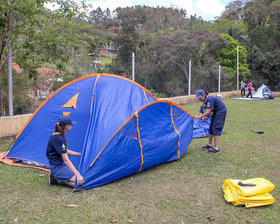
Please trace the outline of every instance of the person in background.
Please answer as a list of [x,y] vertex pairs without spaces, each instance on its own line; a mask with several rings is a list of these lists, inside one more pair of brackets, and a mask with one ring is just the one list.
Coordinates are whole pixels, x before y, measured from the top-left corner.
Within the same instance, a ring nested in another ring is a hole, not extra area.
[[246,97],[249,97],[249,95],[252,99],[252,90],[253,86],[252,85],[253,81],[250,81],[248,84],[248,93]]
[[118,75],[123,77],[126,78],[127,76],[125,71],[121,70],[119,71],[118,71],[117,75],[118,73]]
[[[201,115],[205,113],[206,111],[206,105],[203,103],[200,108],[199,113]],[[206,117],[202,117],[201,120],[203,123],[207,118],[211,119],[211,114],[210,114]]]
[[[206,109],[205,110],[206,106],[205,104],[202,104],[200,108],[199,113],[201,115],[205,113]],[[202,122],[204,122],[206,118],[204,117],[201,118]]]
[[73,123],[70,118],[71,117],[65,116],[60,116],[55,126],[55,130],[50,137],[48,142],[46,155],[49,161],[50,174],[49,175],[49,185],[57,185],[57,180],[63,182],[74,188],[76,179],[78,185],[84,185],[84,180],[80,173],[77,170],[68,157],[68,155],[77,156],[81,156],[81,153],[75,152],[68,149],[67,145],[67,141],[65,133],[71,131]]
[[245,84],[245,80],[244,78],[241,82],[241,97],[243,97],[244,96],[245,98],[245,88],[246,82]]
[[263,94],[263,95],[265,99],[269,99],[270,97],[270,93],[269,95],[267,88],[264,93]]
[[[208,149],[208,153],[217,153],[221,150],[219,150],[218,141],[220,135],[221,135],[225,121],[227,112],[227,109],[225,105],[222,100],[217,97],[213,96],[209,96],[208,92],[201,89],[196,92],[196,98],[202,102],[206,105],[206,112],[198,116],[194,116],[195,119],[199,119],[203,117],[207,117],[210,113],[212,113],[211,120],[209,128],[209,141],[207,145],[201,148]],[[213,137],[214,139],[214,148],[212,145]]]

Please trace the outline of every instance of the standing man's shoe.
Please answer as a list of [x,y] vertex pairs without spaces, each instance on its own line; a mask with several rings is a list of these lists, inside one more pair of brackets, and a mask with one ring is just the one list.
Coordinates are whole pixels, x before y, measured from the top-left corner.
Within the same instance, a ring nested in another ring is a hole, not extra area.
[[219,153],[220,152],[219,148],[211,148],[213,149],[209,149],[208,152],[209,153]]
[[208,144],[207,145],[200,147],[203,149],[212,149],[213,148],[212,145]]

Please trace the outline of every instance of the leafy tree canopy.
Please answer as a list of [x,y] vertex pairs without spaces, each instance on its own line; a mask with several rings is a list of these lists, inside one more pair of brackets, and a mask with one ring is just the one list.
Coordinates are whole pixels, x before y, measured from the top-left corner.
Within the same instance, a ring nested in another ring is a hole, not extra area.
[[[240,78],[245,78],[251,76],[250,71],[248,67],[247,61],[247,57],[246,48],[240,45],[236,39],[235,41],[232,37],[227,34],[220,34],[220,36],[224,38],[227,42],[227,46],[221,49],[216,55],[216,60],[220,62],[220,63],[228,72],[232,78],[232,82],[234,82],[236,76],[237,70],[237,47],[238,45],[238,50],[239,68],[239,72]],[[234,83],[232,83],[232,88],[234,85]]]

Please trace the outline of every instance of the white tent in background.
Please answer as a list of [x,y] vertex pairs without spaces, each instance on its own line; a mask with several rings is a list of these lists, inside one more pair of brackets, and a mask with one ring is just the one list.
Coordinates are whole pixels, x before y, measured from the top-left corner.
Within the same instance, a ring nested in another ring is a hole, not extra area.
[[274,97],[271,91],[266,85],[262,84],[254,94],[252,94],[252,97],[236,97],[231,99],[247,100],[252,100],[256,101],[257,100],[274,99]]
[[270,99],[273,99],[274,97],[271,90],[265,85],[263,83],[258,89],[252,96],[254,98]]

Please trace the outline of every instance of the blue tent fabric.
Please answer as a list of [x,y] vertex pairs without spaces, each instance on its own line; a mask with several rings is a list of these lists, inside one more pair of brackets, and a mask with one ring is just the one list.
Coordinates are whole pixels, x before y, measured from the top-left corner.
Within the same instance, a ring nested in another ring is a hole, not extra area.
[[101,77],[98,81],[95,90],[93,98],[92,115],[89,120],[88,125],[87,135],[84,143],[82,157],[83,162],[80,165],[79,169],[84,170],[88,168],[88,163],[90,165],[99,152],[98,150],[90,150],[96,148],[103,148],[105,145],[126,120],[135,112],[150,102],[156,101],[155,99],[149,95],[147,100],[142,89],[127,80],[114,77],[107,78]]
[[203,123],[201,119],[196,119],[194,120],[193,129],[193,138],[201,138],[209,136],[209,132],[210,120],[208,117]]
[[[189,133],[193,133],[193,122],[195,121],[191,115],[190,117],[190,114],[185,112],[183,109],[177,106],[173,105],[172,110],[174,125],[179,133],[180,133],[180,140],[179,144],[180,144],[179,150],[180,156],[182,156],[190,143],[190,136],[192,136],[193,135]],[[176,159],[176,158],[175,154],[174,157],[169,160],[170,161],[172,161]]]
[[[194,120],[193,129],[193,138],[200,138],[207,137],[209,136],[209,132],[210,120],[208,117],[203,123],[201,119],[196,119]],[[224,130],[221,132],[224,133]]]
[[147,90],[135,82],[119,76],[107,74],[97,74],[83,77],[69,83],[59,89],[38,108],[18,135],[15,143],[8,153],[6,158],[15,158],[28,160],[48,165],[48,161],[46,157],[46,148],[48,141],[58,117],[67,112],[72,120],[77,122],[68,134],[67,132],[68,148],[74,151],[81,152],[81,157],[69,157],[84,179],[86,184],[82,186],[75,186],[74,190],[88,189],[109,183],[120,178],[137,173],[150,167],[163,163],[179,159],[187,149],[193,137],[193,115],[180,106],[168,101],[159,101]]
[[[73,121],[78,121],[71,132],[67,133],[68,144],[70,149],[79,152],[81,152],[83,145],[83,139],[86,132],[90,115],[89,113],[91,104],[91,96],[93,91],[93,87],[92,83],[94,83],[97,77],[89,77],[89,78],[80,80],[80,81],[73,83],[55,94],[49,99],[46,100],[44,105],[35,113],[34,113],[32,118],[17,139],[15,143],[9,152],[6,157],[10,157],[30,160],[33,161],[48,165],[48,160],[45,154],[46,147],[50,136],[54,130],[55,123],[57,122],[58,117],[62,115],[64,111],[71,112],[70,116]],[[65,103],[77,93],[79,92],[77,103],[77,109],[71,108],[61,108]],[[79,158],[75,157],[71,157],[73,164],[78,166]]]
[[[87,169],[78,169],[84,178],[85,184],[81,186],[75,186],[75,190],[93,188],[108,183],[129,175],[134,174],[153,166],[178,159],[178,151],[180,150],[178,145],[179,137],[172,124],[172,119],[170,113],[170,107],[178,107],[169,102],[164,102],[158,101],[148,105],[133,115],[125,125],[117,132],[106,146],[105,146]],[[187,121],[180,131],[185,137],[183,147],[179,154],[183,154],[186,150],[192,139],[192,127],[193,121],[192,117],[188,115]],[[157,117],[153,115],[157,113]],[[85,162],[81,161],[81,165]]]

